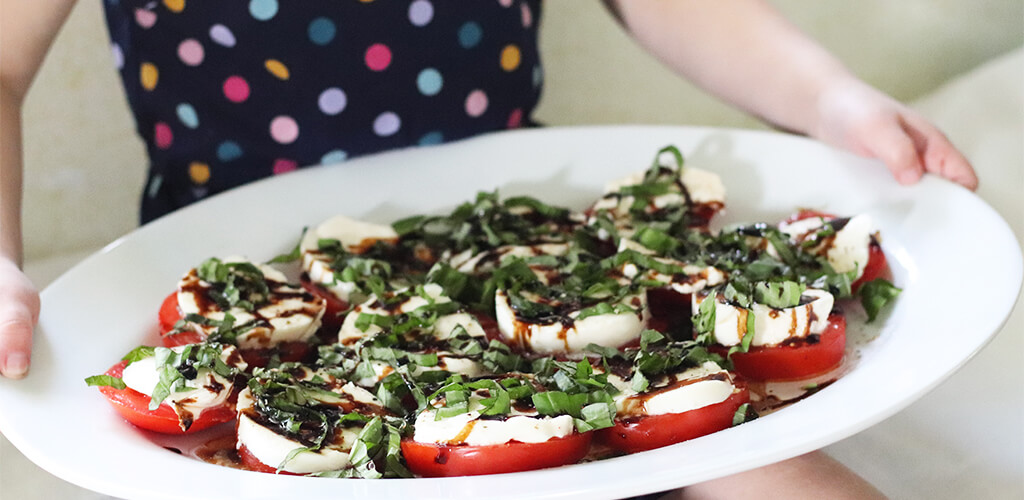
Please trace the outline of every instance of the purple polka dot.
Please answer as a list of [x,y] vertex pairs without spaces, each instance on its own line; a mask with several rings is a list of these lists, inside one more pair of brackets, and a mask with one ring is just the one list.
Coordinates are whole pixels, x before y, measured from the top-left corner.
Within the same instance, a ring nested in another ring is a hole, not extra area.
[[114,64],[117,69],[122,69],[124,65],[124,55],[121,47],[115,43],[111,45],[111,50]]
[[196,66],[202,63],[205,53],[202,45],[197,40],[189,38],[181,42],[178,47],[178,56],[184,64],[191,66]]
[[374,132],[380,137],[390,136],[398,132],[401,126],[401,121],[398,115],[391,111],[380,114],[375,120],[373,126]]
[[319,109],[324,113],[328,115],[336,115],[345,109],[347,102],[347,95],[339,88],[333,87],[325,90],[320,94],[318,101]]
[[148,29],[155,25],[157,18],[156,13],[147,9],[137,8],[134,13],[137,24],[144,29]]
[[250,89],[248,82],[242,77],[235,75],[226,79],[223,85],[223,91],[227,99],[233,102],[238,103],[245,101],[249,97]]
[[432,20],[434,13],[434,9],[432,3],[427,0],[416,0],[410,4],[408,15],[410,21],[413,25],[422,27],[428,24]]
[[487,110],[488,104],[488,100],[487,96],[483,91],[478,89],[471,92],[467,97],[465,103],[465,109],[467,114],[471,117],[479,117]]
[[209,33],[211,39],[215,42],[226,47],[234,47],[236,43],[235,37],[229,28],[221,24],[216,24],[211,27]]
[[282,144],[289,144],[295,141],[299,134],[299,129],[298,125],[294,119],[285,115],[275,117],[271,122],[270,127],[270,134],[275,141]]
[[163,122],[157,122],[154,127],[154,141],[156,146],[160,149],[168,149],[173,142],[173,133],[169,125]]
[[365,56],[365,62],[368,68],[374,71],[382,71],[390,65],[392,58],[391,50],[384,44],[377,43],[370,46],[367,50]]
[[294,160],[286,159],[276,159],[273,165],[273,174],[278,175],[294,171],[298,168],[298,164]]
[[512,129],[520,127],[522,123],[523,113],[522,109],[516,108],[510,113],[507,124],[507,128]]

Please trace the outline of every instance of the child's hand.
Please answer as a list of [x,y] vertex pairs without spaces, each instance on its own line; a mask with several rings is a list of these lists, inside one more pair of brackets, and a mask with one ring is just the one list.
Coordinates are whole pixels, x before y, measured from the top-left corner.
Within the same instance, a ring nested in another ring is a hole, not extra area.
[[40,304],[38,292],[24,273],[10,260],[0,257],[0,374],[9,378],[21,378],[27,375],[31,353],[33,328],[38,319]]
[[978,180],[970,163],[934,125],[911,109],[858,80],[847,80],[827,88],[820,97],[818,104],[819,121],[817,127],[811,131],[811,135],[823,141],[863,156],[880,159],[886,164],[896,179],[902,184],[916,183],[926,171],[935,174],[974,190],[978,187]]

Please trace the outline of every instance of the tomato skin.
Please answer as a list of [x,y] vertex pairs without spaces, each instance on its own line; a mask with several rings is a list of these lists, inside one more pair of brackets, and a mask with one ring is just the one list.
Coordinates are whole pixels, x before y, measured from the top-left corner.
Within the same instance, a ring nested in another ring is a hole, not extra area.
[[316,297],[324,300],[326,304],[326,308],[322,318],[323,324],[330,327],[340,327],[344,319],[344,313],[351,307],[348,302],[341,299],[328,290],[317,284],[311,282],[304,272],[300,282],[301,286],[307,291]]
[[270,466],[259,461],[259,459],[252,454],[245,445],[239,445],[237,450],[242,464],[246,470],[271,474],[290,475],[302,475],[285,471],[279,471],[274,467]]
[[869,249],[869,257],[861,277],[853,283],[851,287],[853,292],[856,293],[862,285],[880,277],[884,273],[887,268],[887,260],[879,244],[872,240]]
[[161,336],[165,335],[173,329],[175,325],[182,317],[178,309],[177,294],[177,290],[166,297],[162,303],[158,314]]
[[[121,390],[106,386],[97,387],[120,415],[130,423],[144,429],[165,434],[192,434],[219,424],[231,421],[235,419],[234,395],[220,407],[205,409],[186,431],[182,431],[180,427],[177,414],[167,405],[162,404],[155,410],[149,410],[150,397],[130,388]],[[128,361],[121,361],[109,369],[105,374],[120,378],[123,374],[124,368],[128,365]]]
[[420,476],[429,477],[444,477],[507,473],[526,471],[572,464],[578,462],[588,453],[593,433],[574,433],[568,436],[539,443],[510,442],[505,444],[476,446],[468,445],[455,445],[451,446],[431,443],[421,443],[408,439],[403,439],[401,443],[402,452],[406,460],[409,470]]
[[[843,359],[846,341],[846,318],[840,314],[834,313],[829,316],[827,328],[820,334],[818,343],[804,341],[776,346],[752,346],[747,353],[735,352],[730,358],[734,365],[734,371],[748,379],[764,381],[779,381],[804,379],[825,373],[837,367]],[[726,356],[727,348],[720,346],[713,346],[711,350]]]
[[654,449],[685,441],[713,433],[731,427],[735,413],[740,406],[750,401],[749,392],[741,379],[734,382],[738,390],[722,402],[681,413],[642,416],[616,421],[614,426],[596,431],[596,438],[600,443],[622,452],[632,453]]

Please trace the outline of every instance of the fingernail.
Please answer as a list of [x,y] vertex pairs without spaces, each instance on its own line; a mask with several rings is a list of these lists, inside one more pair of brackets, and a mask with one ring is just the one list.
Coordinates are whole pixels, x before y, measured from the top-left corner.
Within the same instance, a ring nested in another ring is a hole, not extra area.
[[28,356],[23,353],[12,353],[7,356],[5,365],[3,371],[4,375],[11,378],[19,378],[23,377],[27,374],[29,362]]

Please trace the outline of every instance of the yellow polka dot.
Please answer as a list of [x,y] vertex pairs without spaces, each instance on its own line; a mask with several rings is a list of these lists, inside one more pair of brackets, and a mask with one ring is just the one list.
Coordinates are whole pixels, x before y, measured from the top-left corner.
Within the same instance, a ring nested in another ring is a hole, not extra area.
[[210,168],[206,163],[198,162],[192,162],[189,166],[189,174],[192,181],[196,184],[204,184],[210,179]]
[[374,0],[360,0],[361,3],[369,3],[373,1]]
[[268,71],[276,77],[282,80],[288,80],[290,75],[288,68],[284,64],[277,60],[273,59],[269,59],[265,61],[265,66]]
[[501,67],[506,71],[512,71],[519,67],[521,60],[521,53],[519,48],[514,45],[508,45],[503,50],[501,54]]
[[185,7],[185,0],[164,0],[163,2],[166,7],[171,11],[177,13],[181,12]]
[[153,90],[156,86],[158,82],[159,74],[157,67],[153,64],[148,62],[141,63],[140,72],[140,82],[145,90]]

